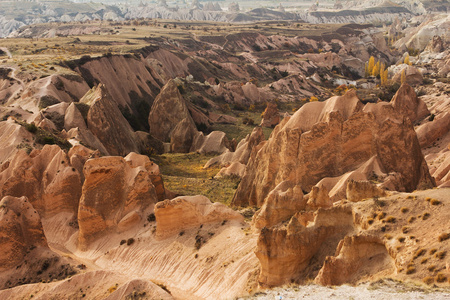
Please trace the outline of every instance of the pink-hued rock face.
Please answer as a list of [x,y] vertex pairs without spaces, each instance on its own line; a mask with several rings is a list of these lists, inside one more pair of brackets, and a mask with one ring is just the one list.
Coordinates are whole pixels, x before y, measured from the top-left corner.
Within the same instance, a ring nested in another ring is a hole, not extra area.
[[434,184],[422,155],[418,141],[410,120],[397,110],[390,104],[383,103],[367,105],[364,110],[354,91],[350,91],[343,96],[331,98],[327,101],[306,104],[290,118],[286,118],[276,127],[269,140],[262,147],[255,156],[250,159],[243,178],[233,199],[233,204],[238,206],[253,205],[262,206],[265,198],[272,189],[279,183],[286,180],[298,185],[304,190],[309,190],[323,178],[340,176],[352,170],[356,170],[376,155],[385,173],[395,172],[399,173],[399,189],[408,191],[427,186],[432,187]]
[[80,101],[81,102],[90,105],[87,118],[87,124],[89,129],[102,143],[110,155],[126,155],[131,152],[138,152],[138,147],[135,135],[131,127],[123,116],[115,102],[114,102],[103,84],[100,84],[88,92]]
[[21,262],[31,247],[47,247],[47,241],[42,226],[39,215],[25,196],[18,198],[10,196],[5,196],[0,202],[0,272],[15,266]]
[[0,193],[3,196],[9,195],[19,197],[25,195],[42,217],[49,217],[64,211],[76,214],[78,207],[78,202],[81,195],[81,179],[80,174],[76,168],[72,167],[69,158],[65,152],[55,145],[47,145],[41,150],[34,150],[28,155],[23,151],[19,151],[11,160],[7,168],[0,173],[0,184],[1,188]]
[[86,250],[91,242],[106,232],[122,231],[130,228],[135,225],[146,216],[143,215],[147,208],[151,208],[151,204],[157,203],[157,197],[156,192],[151,180],[149,171],[143,166],[138,166],[134,167],[123,158],[111,156],[87,160],[84,166],[84,172],[85,178],[78,213],[78,222],[80,230],[78,240],[78,247],[82,250]]
[[278,109],[276,103],[270,102],[268,102],[265,110],[263,113],[263,118],[262,118],[260,126],[267,127],[275,127],[280,121],[280,117]]

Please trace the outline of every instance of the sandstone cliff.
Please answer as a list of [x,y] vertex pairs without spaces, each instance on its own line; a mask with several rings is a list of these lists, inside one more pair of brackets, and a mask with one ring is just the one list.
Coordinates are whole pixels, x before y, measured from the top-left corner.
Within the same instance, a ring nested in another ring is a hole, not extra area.
[[423,158],[417,138],[411,122],[403,113],[397,112],[391,104],[382,103],[363,106],[356,96],[355,91],[350,91],[343,96],[331,98],[327,101],[306,104],[290,118],[286,118],[275,129],[268,141],[248,163],[244,176],[233,199],[233,205],[262,205],[265,197],[281,181],[288,180],[300,186],[304,191],[308,191],[323,178],[340,176],[361,166],[373,157],[377,157],[384,173],[398,172],[397,186],[400,190],[411,191],[419,187],[433,186],[433,181]]

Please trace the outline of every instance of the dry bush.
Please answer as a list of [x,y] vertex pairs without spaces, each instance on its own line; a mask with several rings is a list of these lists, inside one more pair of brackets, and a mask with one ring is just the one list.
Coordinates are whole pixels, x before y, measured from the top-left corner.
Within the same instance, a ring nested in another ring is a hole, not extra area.
[[427,258],[423,258],[420,263],[423,264],[424,264],[429,260]]
[[386,222],[391,223],[395,223],[396,222],[396,218],[392,216],[390,216],[386,218]]
[[368,217],[367,222],[369,225],[373,224],[374,220],[373,218],[369,218]]
[[437,249],[434,248],[429,251],[430,255],[432,255],[437,252]]
[[425,284],[430,285],[434,283],[434,277],[432,276],[428,276],[424,278],[422,279],[424,280],[422,280]]
[[386,213],[384,212],[380,212],[377,217],[378,217],[379,220],[382,220],[386,215]]
[[406,207],[402,207],[401,210],[402,213],[405,213],[409,211],[410,210]]
[[423,256],[426,252],[428,250],[424,249],[421,249],[417,250],[414,256],[414,259],[418,258],[419,256]]
[[422,217],[423,220],[427,220],[430,216],[430,214],[428,213],[424,213]]
[[405,241],[405,237],[399,237],[398,240],[399,242],[403,243]]
[[438,238],[439,242],[445,241],[446,240],[450,238],[450,233],[445,233],[441,234]]
[[439,205],[441,202],[438,200],[433,198],[432,200],[431,198],[430,204],[433,205]]
[[411,223],[415,221],[416,217],[412,216],[408,219],[408,223]]
[[435,265],[431,265],[427,267],[427,270],[431,272],[433,272],[435,270],[436,266]]
[[447,280],[447,276],[441,273],[438,273],[436,276],[436,281],[440,283],[445,282]]
[[411,274],[415,273],[416,270],[414,266],[408,266],[407,271],[406,269],[406,274]]
[[446,251],[439,251],[441,252],[437,252],[435,255],[437,258],[442,259],[446,256]]
[[407,232],[408,234],[409,228],[405,226],[402,228],[402,232],[406,234]]

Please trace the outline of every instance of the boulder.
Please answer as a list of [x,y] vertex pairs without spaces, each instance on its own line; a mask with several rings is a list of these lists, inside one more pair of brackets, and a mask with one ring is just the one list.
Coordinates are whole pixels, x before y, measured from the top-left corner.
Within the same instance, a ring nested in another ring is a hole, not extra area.
[[228,167],[224,167],[213,177],[217,179],[220,178],[232,176],[240,177],[241,178],[243,176],[245,169],[246,166],[243,164],[239,162],[232,162]]
[[243,221],[244,219],[242,215],[221,203],[213,203],[206,197],[200,195],[196,196],[183,196],[175,198],[171,200],[166,200],[159,202],[155,205],[155,213],[157,225],[156,230],[156,235],[160,238],[168,237],[190,228],[197,227],[202,224],[209,223],[221,222],[224,220],[234,220]]
[[84,170],[85,180],[83,186],[78,213],[79,234],[78,239],[78,248],[83,251],[86,250],[91,243],[108,232],[120,232],[129,229],[135,225],[141,220],[146,217],[144,214],[147,209],[152,209],[151,205],[157,202],[157,197],[155,189],[151,181],[150,173],[145,167],[141,166],[134,167],[123,158],[115,156],[90,159],[85,163]]
[[227,138],[225,133],[221,131],[214,131],[206,136],[201,132],[199,132],[193,142],[191,147],[190,152],[197,152],[203,154],[219,154],[223,153],[228,150],[230,144]]
[[349,201],[353,202],[357,202],[367,198],[380,197],[386,196],[386,192],[378,187],[370,181],[361,181],[349,180],[347,184],[346,196]]
[[90,105],[87,118],[87,124],[89,129],[102,143],[110,155],[126,155],[130,152],[138,152],[138,144],[137,146],[135,135],[131,127],[120,111],[116,103],[114,102],[103,84],[100,84],[88,92],[80,101],[81,102]]
[[31,247],[47,247],[47,241],[42,226],[39,215],[28,200],[27,197],[22,197],[4,196],[0,202],[0,230],[1,234],[0,245],[0,272],[7,270],[21,263]]
[[277,104],[273,102],[268,102],[266,108],[263,113],[263,116],[261,121],[260,126],[265,127],[273,128],[274,127],[280,122],[280,117],[278,109]]
[[357,169],[376,156],[384,173],[395,172],[399,174],[399,189],[407,191],[434,186],[434,182],[429,173],[428,168],[421,152],[419,143],[410,119],[403,116],[389,103],[368,104],[363,108],[354,91],[349,91],[343,96],[331,98],[324,102],[309,102],[301,108],[290,118],[285,118],[273,131],[270,138],[248,162],[245,173],[233,199],[232,204],[238,206],[254,205],[261,207],[268,194],[282,181],[288,180],[301,187],[302,191],[308,191],[322,179],[326,177],[337,177]]

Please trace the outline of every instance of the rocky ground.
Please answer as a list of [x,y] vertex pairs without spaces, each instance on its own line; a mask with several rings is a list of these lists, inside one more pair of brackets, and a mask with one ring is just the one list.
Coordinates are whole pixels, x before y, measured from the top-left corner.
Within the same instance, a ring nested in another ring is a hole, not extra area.
[[450,295],[450,291],[443,289],[436,289],[424,287],[416,285],[410,285],[386,279],[371,283],[367,283],[356,286],[343,285],[336,287],[327,287],[311,284],[294,287],[282,288],[277,288],[270,290],[260,291],[249,297],[237,298],[238,299],[327,299],[375,299],[386,300],[394,298],[397,299],[447,299]]

